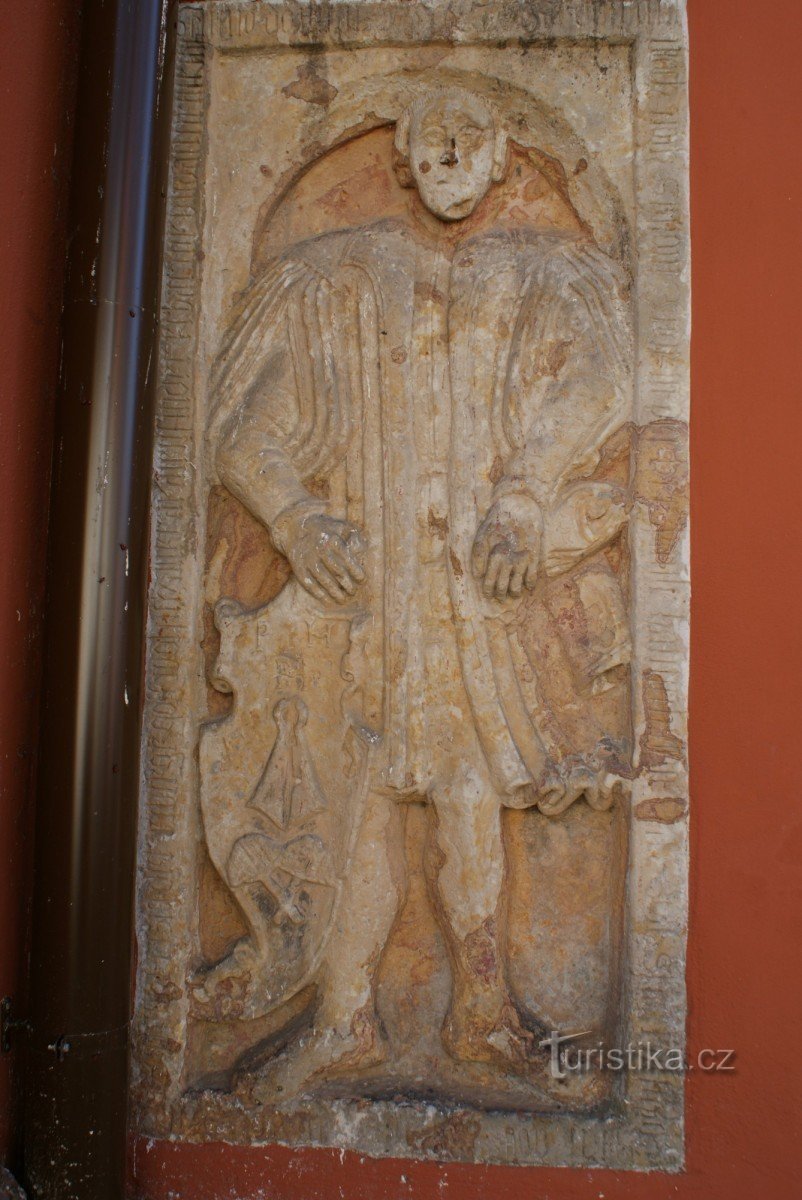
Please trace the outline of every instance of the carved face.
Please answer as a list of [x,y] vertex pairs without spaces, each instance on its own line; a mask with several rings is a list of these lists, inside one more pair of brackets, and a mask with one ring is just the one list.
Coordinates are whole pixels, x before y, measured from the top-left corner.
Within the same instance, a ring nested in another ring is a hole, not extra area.
[[412,115],[409,138],[409,168],[424,204],[430,211],[443,220],[455,221],[469,216],[487,192],[494,177],[496,153],[496,138],[492,113],[478,97],[445,94],[437,97]]

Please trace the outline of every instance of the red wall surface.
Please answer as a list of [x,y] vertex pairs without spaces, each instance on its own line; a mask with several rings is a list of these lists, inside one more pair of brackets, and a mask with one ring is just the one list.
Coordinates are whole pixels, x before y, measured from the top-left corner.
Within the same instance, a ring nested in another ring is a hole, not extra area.
[[[37,749],[37,710],[47,508],[52,436],[51,414],[58,359],[58,328],[64,255],[64,223],[72,94],[70,65],[74,58],[77,0],[0,0],[0,996],[12,995],[18,1013],[25,1010],[24,976],[32,837],[32,789]],[[18,1081],[13,1072],[15,1055],[0,1057],[0,1163],[10,1155]]]
[[[692,781],[692,903],[688,969],[690,1049],[734,1048],[736,1071],[725,1074],[690,1073],[687,1091],[687,1170],[678,1176],[372,1161],[339,1152],[137,1143],[133,1161],[136,1200],[625,1200],[793,1200],[802,1195],[802,1075],[798,1051],[802,985],[802,806],[795,790],[801,721],[802,623],[798,593],[802,555],[802,491],[796,448],[802,441],[802,245],[799,216],[802,207],[802,67],[802,4],[797,0],[689,0],[691,34],[693,301],[692,533],[693,554],[691,729]],[[52,178],[53,149],[67,103],[63,89],[65,38],[57,18],[72,8],[70,0],[29,0],[24,9],[6,0],[0,24],[1,133],[4,173],[0,183],[0,626],[2,663],[0,853],[12,850],[12,873],[0,875],[0,988],[16,987],[24,877],[29,763],[19,752],[32,744],[49,409],[59,258],[53,226],[59,183]],[[0,1114],[9,1111],[6,1066],[0,1068]]]

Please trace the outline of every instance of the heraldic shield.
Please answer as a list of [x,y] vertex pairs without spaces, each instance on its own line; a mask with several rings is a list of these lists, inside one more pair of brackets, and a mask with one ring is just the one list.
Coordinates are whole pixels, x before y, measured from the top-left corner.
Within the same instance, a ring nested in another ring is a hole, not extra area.
[[[343,874],[364,801],[368,747],[373,733],[360,725],[352,706],[356,689],[351,660],[365,612],[326,609],[292,579],[270,604],[249,611],[236,601],[221,599],[214,610],[221,643],[212,686],[234,695],[231,715],[205,725],[200,742],[201,803],[207,844],[214,866],[228,885],[247,923],[248,935],[197,982],[208,995],[221,979],[229,982],[238,1017],[255,1018],[275,1010],[312,982],[332,923],[337,917]],[[332,706],[319,701],[340,693],[340,721],[332,720]],[[323,774],[315,756],[339,767]]]

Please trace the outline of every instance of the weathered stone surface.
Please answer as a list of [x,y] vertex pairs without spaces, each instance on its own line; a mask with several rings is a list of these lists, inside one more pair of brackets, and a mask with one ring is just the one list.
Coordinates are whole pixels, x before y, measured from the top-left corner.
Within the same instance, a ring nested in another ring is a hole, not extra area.
[[687,450],[687,244],[684,14],[676,2],[525,4],[209,4],[182,9],[164,278],[143,788],[135,1090],[138,1128],[152,1135],[345,1146],[373,1154],[677,1170],[682,1164],[682,1074],[560,1069],[544,1042],[557,1030],[570,1047],[683,1046],[686,894]]

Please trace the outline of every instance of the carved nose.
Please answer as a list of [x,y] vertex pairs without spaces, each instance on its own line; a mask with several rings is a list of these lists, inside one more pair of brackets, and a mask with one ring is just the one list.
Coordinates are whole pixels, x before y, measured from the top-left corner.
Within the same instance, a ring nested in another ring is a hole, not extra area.
[[441,156],[439,160],[440,164],[452,167],[458,164],[459,160],[457,152],[455,139],[452,138],[450,146]]

